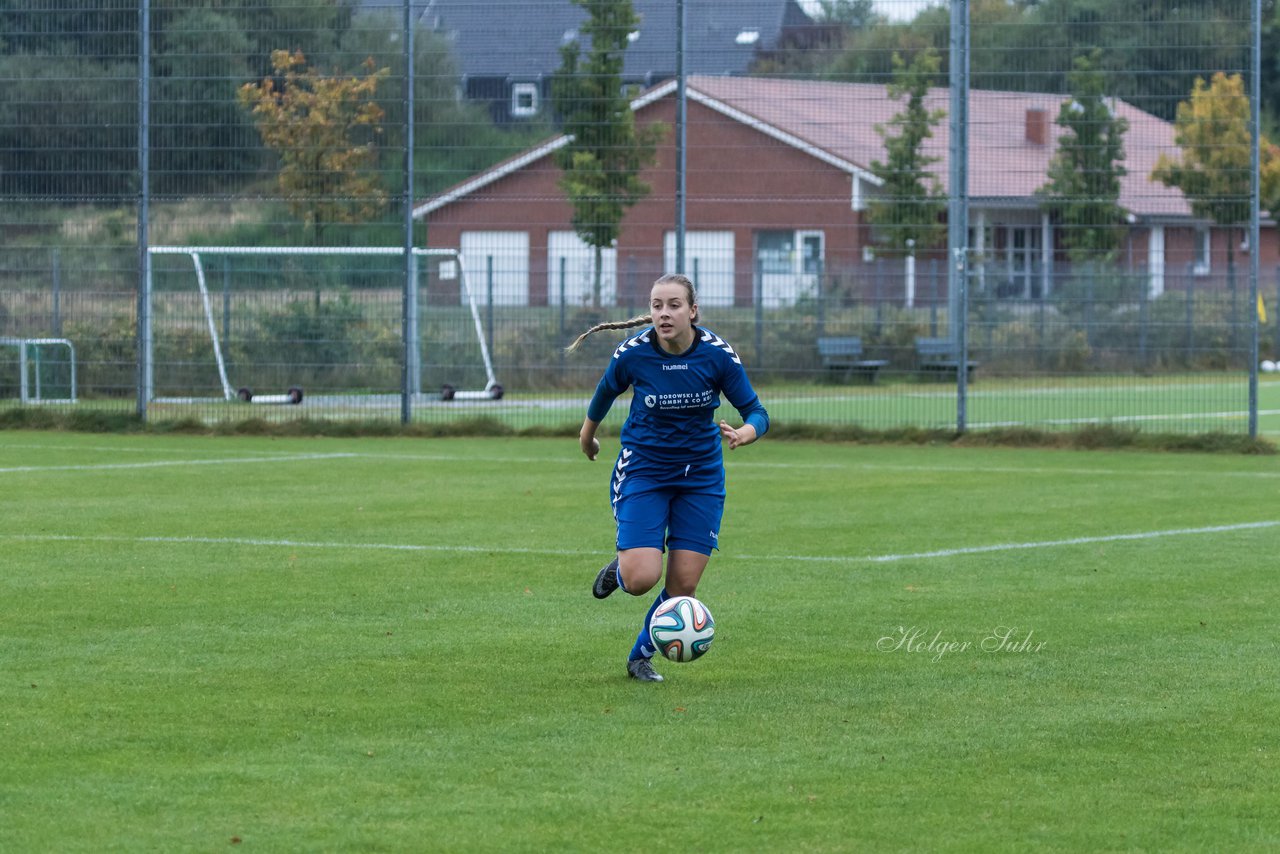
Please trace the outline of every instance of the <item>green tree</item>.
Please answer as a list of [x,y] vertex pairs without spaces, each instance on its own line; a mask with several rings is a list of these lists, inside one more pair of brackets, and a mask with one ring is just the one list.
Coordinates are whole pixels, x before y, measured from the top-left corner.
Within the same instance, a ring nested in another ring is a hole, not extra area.
[[134,79],[137,63],[99,61],[70,55],[55,58],[23,53],[0,57],[0,77],[21,82],[5,84],[5,97],[0,98],[0,194],[51,197],[63,201],[102,200],[132,196],[136,191],[137,159],[137,90],[120,82]]
[[[1241,75],[1216,72],[1209,83],[1197,77],[1189,99],[1178,104],[1175,122],[1175,141],[1181,150],[1180,159],[1162,153],[1151,177],[1183,191],[1195,215],[1229,228],[1244,224],[1249,220],[1251,192],[1251,160],[1250,105]],[[1263,137],[1260,141],[1261,154],[1260,195],[1263,207],[1273,209],[1280,197],[1280,157],[1275,146]],[[1228,267],[1233,265],[1234,238],[1228,241]]]
[[195,8],[164,16],[164,25],[155,38],[156,46],[152,66],[152,119],[151,142],[152,189],[158,194],[176,196],[203,191],[232,189],[243,183],[265,160],[261,151],[244,143],[252,137],[252,122],[237,102],[237,88],[251,76],[250,41],[234,16],[207,8]]
[[940,159],[923,154],[923,142],[932,136],[932,129],[946,114],[944,110],[930,110],[924,105],[931,78],[938,73],[940,61],[936,51],[926,50],[917,53],[909,65],[900,55],[893,56],[894,78],[887,88],[889,97],[896,102],[905,99],[904,108],[885,125],[877,125],[875,129],[884,141],[887,160],[872,160],[870,171],[884,182],[877,196],[868,206],[867,219],[874,228],[874,241],[889,254],[910,256],[939,244],[945,234],[944,214],[947,202],[939,181],[929,167]]
[[367,171],[378,159],[373,139],[380,131],[384,112],[375,99],[379,82],[389,76],[389,68],[375,69],[372,59],[365,61],[365,75],[321,74],[308,65],[302,52],[278,50],[271,53],[275,75],[240,88],[240,101],[251,111],[264,142],[279,154],[278,184],[295,215],[312,228],[316,244],[321,244],[326,226],[336,222],[356,223],[372,218],[386,202],[386,192],[377,176]]
[[867,26],[879,17],[876,11],[873,0],[817,0],[817,19],[824,22],[838,24],[851,28],[859,28]]
[[[0,77],[11,82],[0,101],[0,192],[99,201],[137,193],[137,99],[139,7],[136,3],[71,3],[54,6],[22,0],[0,0]],[[353,0],[262,0],[249,4],[211,0],[151,0],[151,188],[164,195],[239,189],[265,161],[260,150],[245,143],[252,132],[249,119],[236,101],[239,84],[271,74],[270,53],[275,48],[297,49],[314,58],[332,57],[359,4]]]
[[1101,52],[1096,50],[1089,55],[1076,58],[1070,80],[1071,97],[1062,103],[1055,123],[1064,129],[1048,170],[1048,181],[1039,191],[1045,208],[1054,214],[1063,230],[1063,242],[1073,263],[1112,261],[1122,238],[1124,212],[1118,204],[1121,177],[1128,173],[1120,163],[1125,159],[1123,137],[1128,128],[1127,120],[1112,114],[1105,97],[1105,77],[1097,68]]
[[591,46],[585,58],[576,39],[561,48],[562,64],[552,82],[552,100],[570,142],[556,152],[556,162],[564,174],[559,183],[573,209],[572,224],[579,237],[594,250],[593,306],[600,306],[603,250],[616,242],[625,211],[649,194],[651,188],[639,178],[640,172],[656,160],[656,146],[665,129],[660,125],[638,128],[620,77],[629,36],[641,23],[629,0],[572,0],[589,14],[579,33]]

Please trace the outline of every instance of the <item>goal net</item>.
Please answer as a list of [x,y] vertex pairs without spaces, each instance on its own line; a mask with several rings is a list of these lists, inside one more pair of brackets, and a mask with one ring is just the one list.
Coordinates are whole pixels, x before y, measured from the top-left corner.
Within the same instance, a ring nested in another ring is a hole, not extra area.
[[[490,344],[458,250],[413,248],[409,268],[412,286],[405,291],[405,257],[400,247],[329,248],[303,247],[152,246],[148,290],[153,340],[143,353],[148,399],[162,403],[216,399],[295,404],[320,394],[346,397],[395,395],[406,386],[412,395],[495,398],[503,393],[494,373]],[[443,263],[460,272],[449,295],[440,295],[439,267]]]

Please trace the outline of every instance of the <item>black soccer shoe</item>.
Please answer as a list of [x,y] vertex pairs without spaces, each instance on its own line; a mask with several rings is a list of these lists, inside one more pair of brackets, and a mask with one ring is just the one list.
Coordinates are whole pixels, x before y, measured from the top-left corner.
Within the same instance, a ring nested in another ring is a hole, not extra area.
[[628,676],[642,682],[660,682],[664,681],[662,675],[656,672],[652,665],[650,659],[644,658],[629,660],[627,663]]
[[618,572],[618,561],[616,556],[612,561],[601,569],[595,579],[592,591],[593,596],[597,599],[605,599],[619,587]]

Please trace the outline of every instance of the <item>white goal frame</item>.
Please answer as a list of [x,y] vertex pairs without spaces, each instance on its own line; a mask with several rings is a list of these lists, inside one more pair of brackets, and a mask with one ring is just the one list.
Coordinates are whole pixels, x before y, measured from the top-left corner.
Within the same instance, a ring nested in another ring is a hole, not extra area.
[[[424,257],[449,258],[456,261],[463,290],[469,305],[487,379],[484,390],[455,390],[450,386],[445,387],[444,398],[496,399],[502,396],[502,388],[496,380],[489,346],[461,251],[454,248],[415,248],[411,250],[410,275],[415,285],[407,289],[407,335],[409,343],[408,385],[414,395],[421,395],[421,339],[418,304],[418,260]],[[213,349],[224,400],[246,399],[233,387],[227,375],[225,359],[215,320],[201,256],[205,254],[234,255],[263,255],[404,256],[404,247],[261,247],[198,245],[149,246],[148,255],[187,255],[191,258]],[[146,400],[154,402],[154,364],[153,341],[149,338],[143,345],[144,395]],[[296,400],[289,395],[266,395],[253,398],[259,402],[300,402],[301,394]],[[146,272],[146,310],[151,313],[152,270],[149,262]]]
[[[18,348],[20,379],[20,402],[24,405],[35,403],[56,404],[77,403],[76,374],[76,359],[74,346],[70,340],[63,338],[30,338],[0,337],[0,346],[12,346]],[[58,346],[67,348],[70,370],[69,398],[44,398],[40,370],[40,346]],[[34,358],[30,358],[28,350],[35,346]],[[34,365],[34,383],[28,369]]]

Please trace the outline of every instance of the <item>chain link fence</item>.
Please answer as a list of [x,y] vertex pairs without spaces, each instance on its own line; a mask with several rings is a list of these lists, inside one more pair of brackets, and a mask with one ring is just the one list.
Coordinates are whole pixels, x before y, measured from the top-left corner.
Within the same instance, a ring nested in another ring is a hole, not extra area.
[[[617,340],[598,335],[572,356],[563,347],[590,324],[644,313],[652,280],[679,269],[696,281],[703,321],[738,349],[776,422],[902,427],[1067,429],[1099,423],[1162,431],[1253,433],[1280,412],[1280,388],[1269,381],[1280,351],[1280,242],[1268,212],[1280,191],[1280,153],[1258,129],[1275,123],[1273,12],[1245,0],[1168,4],[1073,0],[934,4],[891,0],[612,2],[461,0],[267,0],[251,5],[108,0],[90,4],[0,3],[0,228],[0,405],[117,409],[153,419],[342,418],[435,421],[488,417],[517,428],[574,426]],[[960,210],[968,227],[959,244],[947,226]]]

